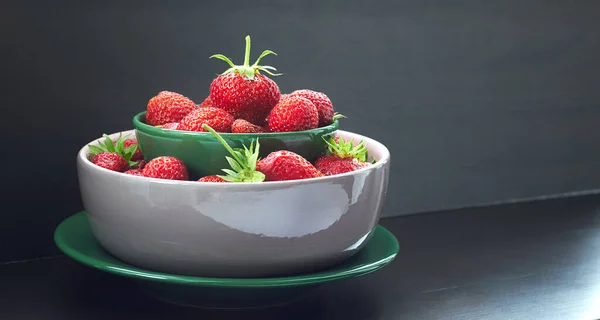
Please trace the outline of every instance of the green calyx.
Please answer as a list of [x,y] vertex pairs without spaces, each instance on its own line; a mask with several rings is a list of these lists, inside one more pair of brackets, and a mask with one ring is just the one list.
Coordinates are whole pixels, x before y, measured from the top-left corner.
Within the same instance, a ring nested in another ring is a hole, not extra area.
[[336,156],[342,158],[355,158],[362,162],[366,162],[368,158],[368,151],[364,145],[362,140],[358,145],[354,145],[353,141],[345,141],[340,137],[337,143],[334,138],[330,137],[329,139],[324,139],[328,146],[328,154]]
[[227,143],[216,131],[206,124],[203,124],[203,128],[211,133],[219,140],[232,156],[233,157],[226,156],[226,159],[231,167],[231,169],[223,169],[221,170],[227,174],[217,176],[229,182],[262,182],[266,179],[264,174],[256,170],[256,164],[258,160],[260,146],[258,139],[252,141],[249,148],[244,145],[243,148],[231,148]]
[[258,65],[261,59],[266,56],[271,54],[276,55],[276,53],[270,50],[264,50],[253,65],[249,64],[250,59],[250,55],[251,43],[250,36],[246,36],[245,40],[246,40],[245,56],[243,65],[234,65],[232,61],[227,57],[222,54],[214,54],[209,58],[216,58],[224,61],[231,67],[221,74],[226,74],[236,72],[250,80],[254,80],[256,74],[260,74],[260,70],[272,76],[277,76],[282,75],[271,72],[273,71],[277,71],[275,67],[269,66],[262,66]]
[[90,155],[94,156],[100,153],[105,152],[109,152],[116,153],[122,156],[128,163],[132,167],[139,163],[131,160],[132,156],[134,155],[137,149],[138,145],[137,143],[129,146],[126,148],[124,147],[124,143],[127,139],[129,135],[123,136],[120,134],[116,142],[111,139],[107,134],[103,134],[104,140],[99,142],[99,146],[92,145],[88,145],[90,151]]

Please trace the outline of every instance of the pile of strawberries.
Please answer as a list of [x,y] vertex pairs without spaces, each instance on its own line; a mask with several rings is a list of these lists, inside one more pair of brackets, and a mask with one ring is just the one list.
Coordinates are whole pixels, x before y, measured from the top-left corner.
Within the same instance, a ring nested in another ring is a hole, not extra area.
[[277,70],[273,67],[259,65],[261,59],[275,52],[268,50],[263,51],[254,64],[250,66],[250,37],[247,35],[244,65],[234,65],[230,59],[221,54],[210,56],[227,62],[230,68],[213,80],[210,86],[210,93],[201,104],[197,105],[190,99],[178,93],[163,90],[149,101],[146,112],[146,124],[172,130],[195,131],[205,131],[201,124],[207,124],[218,132],[249,133],[302,131],[329,125],[342,115],[335,114],[331,100],[324,93],[311,90],[297,90],[289,94],[281,94],[278,86],[275,81],[260,73],[261,71],[273,76],[278,75],[271,72]]
[[[262,58],[275,53],[269,50],[263,51],[254,64],[250,65],[250,37],[247,35],[244,65],[234,65],[230,59],[221,54],[210,56],[227,62],[230,68],[211,82],[209,96],[199,105],[181,94],[164,90],[149,100],[146,111],[146,124],[171,130],[211,132],[232,155],[226,159],[232,168],[222,170],[226,174],[203,177],[198,180],[204,182],[256,182],[304,179],[344,173],[369,166],[367,151],[363,144],[336,138],[327,140],[328,147],[323,156],[312,163],[295,153],[285,150],[273,152],[262,159],[258,158],[260,145],[258,139],[240,149],[233,149],[220,137],[219,132],[244,133],[287,132],[307,130],[329,125],[342,116],[334,112],[332,102],[324,93],[305,89],[281,95],[278,85],[271,79],[261,73],[276,76],[274,67],[258,65]],[[146,177],[177,180],[189,180],[189,175],[184,162],[170,156],[162,156],[145,163],[135,138],[120,137],[116,142],[106,135],[99,146],[90,145],[90,160],[95,164],[110,170]]]

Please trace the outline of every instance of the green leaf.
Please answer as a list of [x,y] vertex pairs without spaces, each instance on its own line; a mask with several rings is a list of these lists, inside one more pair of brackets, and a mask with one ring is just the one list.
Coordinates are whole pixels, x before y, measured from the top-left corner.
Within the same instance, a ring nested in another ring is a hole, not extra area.
[[133,155],[136,151],[138,147],[138,143],[131,145],[126,148],[123,149],[123,153],[125,154],[129,154]]
[[233,155],[234,159],[235,159],[239,162],[237,163],[243,164],[245,161],[245,159],[242,152],[236,150]]
[[271,70],[276,71],[278,70],[274,67],[270,66],[261,66],[258,68],[266,70]]
[[[248,157],[248,161],[249,169],[253,171],[257,170],[256,169],[256,165],[258,160],[260,144],[259,146],[259,141],[258,139],[251,141],[251,146],[249,151],[252,152]],[[256,144],[254,144],[254,141],[256,141]]]
[[278,55],[274,52],[270,50],[264,50],[253,65],[253,67],[255,67],[259,65],[261,59],[268,55],[272,55],[271,54],[276,56]]
[[337,120],[343,118],[348,118],[342,114],[335,112],[333,116],[332,120]]
[[280,76],[284,74],[280,73],[274,73],[262,67],[259,67],[256,69],[264,72],[272,76]]
[[231,182],[240,182],[238,178],[236,177],[225,175],[217,175],[217,176],[226,181]]
[[[321,138],[324,140],[328,147],[328,151],[330,154],[334,154],[338,146],[337,145],[333,137],[329,137],[328,139],[324,137]],[[340,137],[340,142],[342,141]]]
[[116,151],[120,154],[123,155],[124,151],[124,143],[125,139],[123,138],[119,138],[117,141]]
[[231,167],[231,168],[237,172],[243,171],[244,169],[236,160],[230,157],[226,156],[226,159]]
[[[248,156],[250,153],[250,151],[248,147],[244,144],[242,145],[243,149],[243,152],[245,156]],[[253,146],[253,141],[252,139],[250,146],[251,149]]]
[[364,145],[364,141],[361,141],[352,151],[351,153],[355,155],[359,160],[363,162],[367,161],[368,157],[368,150]]
[[237,172],[234,171],[229,169],[223,169],[221,170],[231,176],[237,176]]
[[112,140],[108,135],[104,134],[103,136],[105,137],[104,143],[104,147],[105,145],[107,151],[111,152],[115,152],[116,151],[114,146],[114,142]]
[[212,58],[220,59],[220,60],[224,61],[233,68],[237,67],[233,64],[233,63],[229,58],[222,54],[215,54],[211,56],[210,55],[209,59]]
[[101,153],[105,151],[101,148],[97,146],[93,145],[88,145],[88,147],[90,150],[90,154],[95,155]]

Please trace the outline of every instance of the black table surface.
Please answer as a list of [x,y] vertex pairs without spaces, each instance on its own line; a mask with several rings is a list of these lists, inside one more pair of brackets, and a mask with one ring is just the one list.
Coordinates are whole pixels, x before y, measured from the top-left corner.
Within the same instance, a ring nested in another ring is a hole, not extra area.
[[284,307],[256,310],[209,310],[179,307],[160,303],[143,295],[127,280],[82,266],[63,256],[24,262],[5,263],[0,265],[0,319],[504,319],[600,319],[600,196],[581,197],[414,215],[382,220],[382,224],[398,237],[401,247],[399,254],[393,263],[381,270],[363,277],[327,284],[302,301]]

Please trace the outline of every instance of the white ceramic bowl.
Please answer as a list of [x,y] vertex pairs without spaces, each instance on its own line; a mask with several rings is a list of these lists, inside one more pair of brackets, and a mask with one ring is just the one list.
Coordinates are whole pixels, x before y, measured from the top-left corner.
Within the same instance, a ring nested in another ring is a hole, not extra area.
[[[137,266],[166,273],[214,277],[260,277],[290,275],[323,269],[343,261],[361,249],[378,223],[388,184],[390,157],[388,149],[378,141],[356,134],[340,130],[336,134],[346,139],[363,140],[371,155],[378,159],[377,163],[367,168],[341,175],[302,180],[258,183],[206,183],[191,181],[177,181],[148,178],[114,172],[94,165],[86,158],[89,151],[87,145],[79,151],[77,162],[80,190],[85,209],[88,213],[94,234],[104,248],[115,257]],[[133,130],[122,133],[134,135]],[[110,136],[116,138],[119,132]]]

